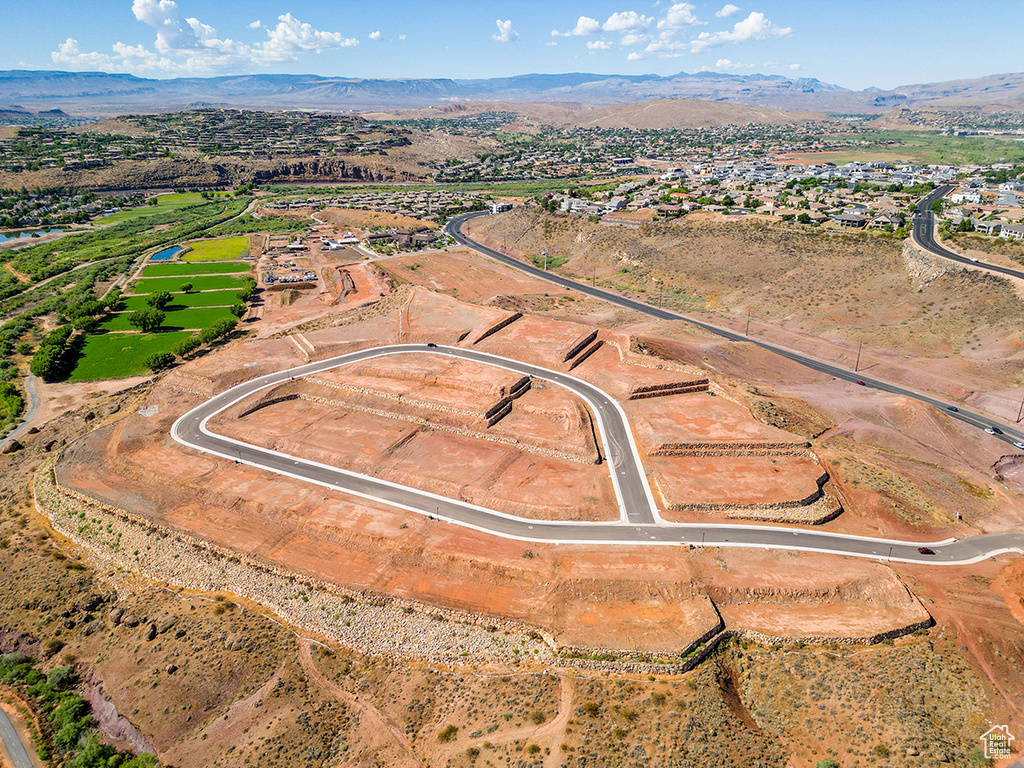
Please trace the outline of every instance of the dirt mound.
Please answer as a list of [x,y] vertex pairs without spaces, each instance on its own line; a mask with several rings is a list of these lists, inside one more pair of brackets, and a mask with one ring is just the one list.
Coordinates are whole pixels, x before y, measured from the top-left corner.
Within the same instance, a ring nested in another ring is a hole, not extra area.
[[1000,479],[1004,482],[1008,482],[1013,484],[1020,488],[1024,488],[1024,456],[1018,455],[1002,456],[993,466],[992,468]]

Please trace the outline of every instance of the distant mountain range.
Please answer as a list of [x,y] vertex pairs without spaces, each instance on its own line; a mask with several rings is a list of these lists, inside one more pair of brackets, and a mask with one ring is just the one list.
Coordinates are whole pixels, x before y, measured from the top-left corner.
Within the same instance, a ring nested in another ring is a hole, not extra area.
[[579,102],[599,106],[664,99],[695,99],[729,102],[760,107],[837,114],[880,114],[894,107],[1002,108],[1024,110],[1024,72],[975,79],[905,86],[888,91],[873,89],[854,91],[811,78],[791,79],[775,75],[735,75],[705,72],[665,76],[651,75],[607,75],[586,73],[536,74],[477,80],[435,79],[363,79],[300,75],[253,75],[157,80],[122,74],[11,70],[0,72],[0,111],[17,104],[19,109],[36,111],[62,109],[76,116],[106,116],[119,113],[168,111],[200,106],[338,111],[414,108],[468,100],[516,102]]

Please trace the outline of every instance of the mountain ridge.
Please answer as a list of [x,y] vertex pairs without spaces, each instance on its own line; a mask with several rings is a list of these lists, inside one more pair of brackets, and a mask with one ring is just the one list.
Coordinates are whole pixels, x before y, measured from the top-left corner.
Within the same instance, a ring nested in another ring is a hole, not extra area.
[[580,102],[598,106],[670,99],[693,99],[728,102],[788,111],[881,114],[892,108],[931,105],[980,108],[1005,104],[1016,110],[1024,100],[1024,73],[995,74],[977,78],[900,86],[891,90],[867,89],[856,91],[812,78],[788,78],[781,75],[740,75],[711,72],[627,75],[577,72],[557,74],[533,73],[500,78],[474,79],[434,78],[356,78],[307,74],[258,74],[164,79],[149,79],[122,73],[9,70],[0,72],[0,106],[18,105],[29,110],[59,109],[81,114],[172,111],[200,103],[223,107],[349,111],[418,108],[463,101],[546,102]]

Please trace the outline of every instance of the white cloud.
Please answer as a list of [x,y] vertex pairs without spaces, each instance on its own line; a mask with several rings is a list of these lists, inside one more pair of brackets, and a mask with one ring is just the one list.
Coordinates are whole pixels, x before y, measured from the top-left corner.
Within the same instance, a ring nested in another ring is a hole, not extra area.
[[644,53],[657,56],[659,58],[677,58],[685,55],[688,44],[681,41],[659,39],[650,42],[644,49]]
[[740,11],[739,7],[728,2],[714,15],[719,18],[727,18],[733,16]]
[[695,6],[689,3],[676,3],[669,7],[663,18],[658,21],[657,26],[664,33],[670,32],[703,24],[694,14]]
[[359,45],[357,39],[344,37],[341,33],[321,31],[287,13],[279,17],[276,27],[268,28],[258,21],[245,25],[250,29],[266,28],[267,40],[252,45],[218,37],[214,28],[194,18],[182,18],[175,0],[133,0],[132,11],[136,19],[157,31],[152,50],[141,44],[133,46],[118,42],[113,45],[110,54],[83,51],[75,39],[69,38],[50,55],[54,62],[75,69],[101,69],[106,71],[175,74],[203,74],[240,69],[297,59],[299,55]]
[[559,44],[558,43],[557,41],[549,41],[545,43],[545,46],[550,47],[555,47]]
[[519,39],[518,33],[513,30],[511,19],[503,21],[499,19],[496,22],[498,29],[498,34],[492,35],[492,39],[499,42],[513,42]]
[[717,60],[713,66],[703,66],[701,71],[736,72],[746,70],[752,70],[756,68],[754,65],[734,62],[726,58],[722,58]]
[[552,30],[552,36],[560,37],[583,36],[593,34],[601,30],[601,25],[598,20],[584,16],[580,16],[575,27],[565,32],[560,32],[556,30]]
[[764,14],[759,12],[752,12],[747,18],[735,24],[732,31],[722,31],[713,33],[703,32],[691,43],[691,51],[697,53],[710,48],[730,43],[738,43],[750,40],[761,40],[778,37],[789,37],[792,33],[792,29],[787,27],[778,27],[765,18]]
[[590,51],[607,50],[611,49],[612,45],[608,41],[602,40],[597,40],[595,41],[587,41],[586,46]]
[[624,46],[629,47],[648,43],[651,39],[651,35],[643,33],[629,33],[620,37],[620,43]]
[[381,32],[378,30],[373,32],[368,35],[369,39],[376,41],[380,40],[382,36]]
[[644,16],[633,11],[614,12],[601,27],[604,30],[610,32],[634,32],[645,29],[653,22],[652,18]]
[[399,40],[406,40],[407,36],[406,34],[400,34],[399,36]]
[[643,53],[635,51],[630,53],[627,57],[627,61],[632,61],[643,60],[645,57]]
[[169,59],[163,58],[142,46],[128,46],[119,42],[112,46],[113,54],[83,51],[80,47],[78,41],[73,38],[67,38],[65,42],[59,45],[57,50],[50,53],[54,63],[76,70],[116,72],[171,73],[184,73],[188,71]]
[[274,29],[268,29],[268,41],[262,45],[262,60],[271,62],[294,60],[298,54],[308,52],[320,53],[324,50],[356,46],[359,41],[354,38],[345,38],[341,33],[320,31],[287,13],[279,17],[279,24]]

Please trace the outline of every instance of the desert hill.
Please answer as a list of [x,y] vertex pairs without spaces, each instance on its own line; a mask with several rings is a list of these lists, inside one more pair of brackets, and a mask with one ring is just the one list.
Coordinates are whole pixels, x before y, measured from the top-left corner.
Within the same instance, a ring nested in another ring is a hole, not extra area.
[[572,121],[573,125],[582,127],[645,129],[696,128],[749,124],[772,125],[786,125],[826,119],[825,115],[806,112],[785,112],[771,108],[693,99],[663,99],[654,101],[607,106],[578,114]]
[[771,108],[696,99],[662,99],[598,107],[580,102],[530,102],[524,103],[480,101],[460,102],[419,109],[361,113],[368,120],[459,119],[498,113],[509,113],[516,117],[508,123],[513,126],[546,125],[588,127],[643,129],[697,128],[747,124],[784,125],[827,119],[823,114],[804,112],[785,112]]

